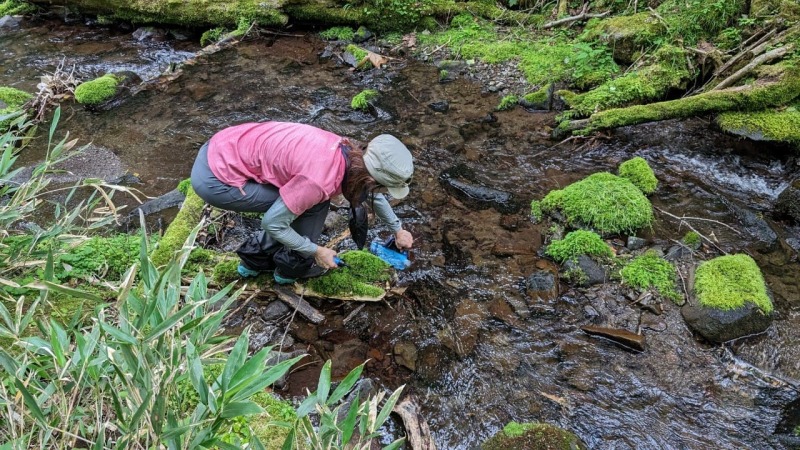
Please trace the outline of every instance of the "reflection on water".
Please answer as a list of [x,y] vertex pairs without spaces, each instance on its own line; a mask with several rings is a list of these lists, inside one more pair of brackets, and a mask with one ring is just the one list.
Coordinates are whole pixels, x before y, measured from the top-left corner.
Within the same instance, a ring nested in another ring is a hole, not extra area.
[[[795,170],[778,157],[773,164],[733,150],[735,142],[711,132],[706,124],[690,121],[639,127],[618,133],[613,139],[580,149],[576,143],[555,144],[546,139],[553,116],[515,111],[491,114],[498,99],[463,81],[439,85],[436,70],[410,61],[374,80],[317,58],[323,44],[311,38],[285,38],[268,41],[252,40],[203,59],[174,81],[139,93],[114,110],[96,113],[66,104],[62,130],[113,153],[142,180],[141,190],[154,196],[166,192],[187,176],[198,147],[219,128],[246,121],[279,120],[311,123],[363,141],[385,131],[401,137],[415,153],[417,169],[411,195],[397,211],[416,237],[415,264],[399,278],[408,289],[404,300],[364,307],[365,326],[352,337],[389,352],[396,342],[412,343],[418,354],[415,372],[399,367],[373,374],[392,387],[405,382],[418,397],[440,449],[471,449],[510,421],[546,421],[574,431],[593,448],[626,449],[787,448],[772,436],[784,406],[797,397],[797,391],[765,375],[772,372],[786,379],[800,378],[797,263],[784,248],[755,254],[776,297],[777,321],[766,335],[735,344],[736,356],[764,372],[745,370],[729,358],[725,349],[699,343],[686,328],[675,305],[666,303],[664,315],[644,314],[611,285],[584,290],[568,290],[552,301],[534,302],[524,296],[524,279],[544,262],[537,256],[543,230],[528,221],[525,203],[598,170],[614,171],[621,161],[637,154],[649,159],[663,185],[652,199],[656,206],[682,215],[705,217],[736,225],[736,219],[720,199],[731,197],[762,214]],[[132,69],[145,79],[163,71],[166,64],[186,58],[187,43],[177,50],[165,44],[134,42],[129,34],[52,24],[27,27],[0,35],[0,85],[35,86],[38,75],[52,69],[64,56],[78,65],[81,74]],[[450,196],[439,182],[439,173],[460,162],[475,170],[476,182],[512,193],[524,202],[519,213],[503,215],[492,209],[477,210]],[[645,334],[648,350],[637,355],[582,333],[580,326],[603,320]],[[372,82],[380,83],[382,96],[375,114],[351,111],[349,100]],[[643,234],[666,246],[685,231],[661,215],[652,231]],[[723,247],[740,252],[751,245],[751,238],[717,232]],[[434,112],[428,104],[445,100],[451,105],[447,113]],[[302,371],[296,372],[291,392],[302,392]],[[340,310],[328,311],[330,323],[341,323]],[[790,231],[772,223],[781,236]]]

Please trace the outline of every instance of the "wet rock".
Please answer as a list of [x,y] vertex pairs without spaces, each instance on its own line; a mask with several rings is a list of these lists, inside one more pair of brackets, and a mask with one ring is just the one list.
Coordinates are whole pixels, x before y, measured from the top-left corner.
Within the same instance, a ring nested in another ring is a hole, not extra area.
[[635,236],[629,236],[627,239],[626,248],[633,251],[638,250],[642,248],[646,245],[646,240]]
[[605,283],[609,278],[607,271],[596,262],[586,255],[582,255],[578,257],[577,261],[567,261],[564,265],[565,271],[581,271],[586,277],[575,281],[581,281],[577,284],[588,286]]
[[487,308],[490,316],[511,326],[519,326],[519,319],[515,311],[505,299],[498,297],[488,303]]
[[662,332],[666,330],[667,326],[666,322],[656,317],[649,315],[643,315],[640,323],[641,327],[647,329],[658,332]]
[[332,361],[332,376],[337,377],[343,377],[347,375],[352,368],[356,367],[362,363],[368,358],[366,356],[369,349],[367,344],[357,340],[351,340],[335,346],[330,357]]
[[7,15],[0,18],[0,29],[5,30],[13,30],[19,28],[22,20],[22,16],[13,16]]
[[489,313],[480,305],[471,299],[466,299],[458,304],[452,321],[452,325],[440,331],[439,336],[442,343],[462,358],[472,353],[477,343],[481,326]]
[[281,301],[271,301],[261,312],[262,318],[266,321],[274,321],[279,319],[287,314],[291,311],[287,305]]
[[558,290],[557,277],[553,272],[545,270],[541,270],[535,272],[528,277],[526,281],[526,292],[534,301],[550,303],[558,297]]
[[621,345],[627,349],[631,349],[637,351],[645,351],[645,338],[643,335],[635,333],[622,329],[590,325],[581,327],[581,330],[590,335],[603,337]]
[[349,219],[349,214],[343,214],[337,211],[330,211],[327,215],[324,224],[323,231],[339,230],[344,228],[347,224]]
[[265,347],[270,345],[277,344],[280,342],[283,335],[282,331],[277,327],[262,323],[257,322],[252,330],[249,342],[249,351],[256,352]]
[[416,371],[417,349],[413,343],[405,342],[398,342],[394,347],[394,356],[396,363],[413,371]]
[[792,182],[792,184],[783,190],[778,197],[775,204],[775,212],[781,216],[786,216],[800,223],[800,179],[799,179]]
[[149,215],[159,212],[163,210],[181,205],[185,199],[185,195],[176,189],[173,190],[154,199],[149,200],[146,202],[130,211],[128,215],[121,219],[122,224],[138,224],[139,216],[140,211],[146,218]]
[[723,343],[731,340],[764,332],[768,329],[772,321],[772,315],[765,315],[760,308],[750,301],[743,306],[732,310],[720,310],[699,305],[695,299],[691,299],[681,309],[681,313],[690,328],[712,343]]
[[141,27],[134,31],[132,35],[135,40],[140,41],[163,41],[167,38],[167,33],[165,30],[152,27]]
[[432,110],[436,112],[440,112],[443,113],[448,112],[450,107],[449,102],[445,101],[436,101],[438,102],[433,102],[428,104],[428,107]]
[[360,26],[355,32],[352,39],[353,43],[362,43],[372,38],[374,34],[364,26]]
[[669,261],[673,262],[691,259],[693,253],[691,249],[687,246],[678,244],[673,246],[669,248],[664,258]]
[[303,322],[299,322],[295,321],[292,331],[295,337],[303,342],[311,344],[315,343],[319,338],[316,326],[312,324]]
[[766,221],[750,209],[737,205],[729,201],[723,201],[743,226],[746,232],[756,239],[762,247],[771,248],[776,244],[778,238],[776,233]]
[[[297,350],[298,351],[286,352],[272,352],[268,357],[266,361],[266,366],[273,366],[290,359],[300,356],[305,352]],[[286,383],[286,375],[275,381],[274,386],[281,390]]]
[[785,240],[786,244],[790,247],[796,252],[800,252],[800,238],[791,237],[786,239]]
[[526,255],[534,255],[535,253],[529,242],[519,241],[509,241],[504,239],[495,243],[495,244],[492,248],[491,253],[496,256],[500,257],[504,257]]
[[436,345],[431,345],[418,350],[418,355],[416,367],[416,374],[425,382],[431,383],[440,381],[442,373],[447,373],[454,359],[453,354],[447,347]]
[[461,164],[441,172],[439,179],[442,185],[452,194],[465,204],[479,210],[486,209],[491,207],[502,213],[509,214],[517,211],[521,208],[521,204],[511,193],[485,186],[474,181],[475,176],[473,171],[465,165]]

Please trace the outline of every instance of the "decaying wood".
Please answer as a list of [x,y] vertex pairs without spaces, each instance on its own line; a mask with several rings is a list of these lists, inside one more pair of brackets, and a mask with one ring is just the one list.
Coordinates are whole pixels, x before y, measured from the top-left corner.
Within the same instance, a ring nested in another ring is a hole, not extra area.
[[611,11],[607,11],[603,13],[588,13],[588,3],[584,4],[583,8],[580,14],[573,16],[567,17],[546,23],[542,28],[546,29],[573,22],[587,19],[592,18],[599,18],[608,15]]
[[774,29],[769,32],[747,47],[727,61],[724,65],[720,66],[715,72],[713,76],[717,77],[732,67],[747,55],[757,55],[760,53],[757,53],[764,43],[768,41],[777,31]]
[[431,435],[430,429],[424,418],[419,414],[417,405],[413,396],[408,396],[395,405],[393,411],[401,417],[407,434],[407,441],[412,450],[437,450]]
[[792,44],[774,49],[755,58],[745,66],[721,82],[712,89],[715,90],[719,90],[724,89],[733,85],[742,78],[753,71],[757,67],[763,64],[782,57],[794,48]]
[[326,317],[299,296],[284,286],[274,286],[273,290],[277,295],[278,299],[294,308],[309,321],[315,324],[319,324],[325,320]]

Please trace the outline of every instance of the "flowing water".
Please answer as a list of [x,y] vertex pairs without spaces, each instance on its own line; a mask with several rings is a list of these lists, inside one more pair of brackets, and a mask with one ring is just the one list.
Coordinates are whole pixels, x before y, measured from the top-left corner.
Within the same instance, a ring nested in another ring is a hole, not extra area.
[[[320,59],[324,45],[312,36],[274,36],[249,40],[198,60],[173,81],[156,82],[107,111],[90,111],[71,103],[64,104],[60,129],[94,146],[142,181],[136,187],[150,196],[164,194],[188,176],[197,149],[212,133],[226,126],[247,121],[279,120],[305,122],[364,141],[380,133],[394,133],[409,145],[417,161],[411,196],[395,209],[416,239],[415,264],[399,276],[406,294],[387,303],[369,304],[357,313],[353,304],[316,303],[329,319],[315,328],[296,318],[291,327],[296,347],[311,354],[311,362],[290,376],[284,394],[291,397],[315,386],[321,360],[333,358],[335,374],[341,375],[368,357],[367,374],[389,389],[404,383],[420,404],[439,449],[473,449],[511,420],[550,422],[577,433],[592,449],[786,449],[798,446],[789,430],[800,422],[800,284],[796,251],[784,242],[800,236],[796,227],[771,221],[768,212],[777,194],[798,174],[797,160],[782,149],[738,141],[718,133],[705,120],[677,121],[627,128],[588,142],[558,143],[548,140],[553,115],[523,111],[493,112],[499,98],[466,79],[440,85],[436,69],[413,61],[392,60],[392,69],[370,75],[352,72],[332,58]],[[525,296],[525,277],[552,264],[537,256],[545,230],[527,219],[527,203],[596,171],[615,171],[620,161],[641,155],[649,161],[662,184],[651,200],[658,209],[656,226],[641,235],[666,249],[688,230],[668,215],[707,218],[742,229],[731,204],[762,216],[778,235],[777,243],[766,244],[750,231],[739,235],[713,221],[692,222],[702,233],[716,236],[720,248],[729,252],[747,251],[757,259],[776,301],[775,321],[767,333],[724,346],[707,345],[691,334],[674,304],[664,302],[661,316],[640,310],[613,285],[573,290],[562,284],[558,298],[536,301]],[[19,28],[0,29],[0,84],[34,91],[38,78],[62,62],[83,79],[122,69],[136,72],[143,80],[154,80],[172,64],[188,59],[198,48],[189,42],[136,41],[130,33],[73,24],[24,22]],[[459,164],[473,171],[470,181],[513,194],[509,208],[476,205],[446,189],[439,175]],[[647,350],[636,354],[581,332],[581,325],[600,324],[641,331],[647,338]],[[364,88],[378,88],[382,95],[371,112],[352,112],[349,100]],[[416,353],[415,364],[398,364],[399,355]],[[428,105],[445,100],[450,107],[439,113]],[[253,321],[259,321],[259,304],[248,305]],[[41,157],[33,150],[21,157],[27,164]]]

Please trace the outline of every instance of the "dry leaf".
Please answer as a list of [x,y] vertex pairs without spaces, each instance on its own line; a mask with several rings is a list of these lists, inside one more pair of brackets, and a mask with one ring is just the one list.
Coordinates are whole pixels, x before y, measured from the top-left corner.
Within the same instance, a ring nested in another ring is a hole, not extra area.
[[359,68],[364,65],[367,61],[371,62],[374,68],[381,68],[382,64],[387,64],[389,60],[385,57],[379,54],[369,51],[368,52],[367,56],[360,61],[356,67]]
[[405,35],[404,35],[402,39],[403,44],[407,47],[412,48],[416,47],[416,34],[412,33],[409,34]]

